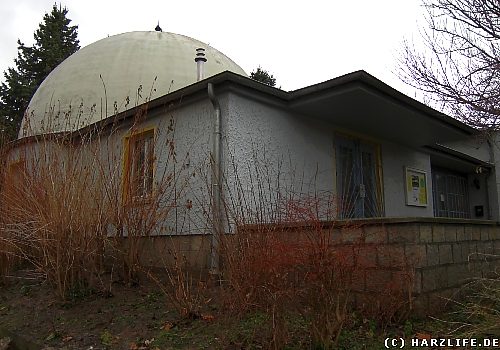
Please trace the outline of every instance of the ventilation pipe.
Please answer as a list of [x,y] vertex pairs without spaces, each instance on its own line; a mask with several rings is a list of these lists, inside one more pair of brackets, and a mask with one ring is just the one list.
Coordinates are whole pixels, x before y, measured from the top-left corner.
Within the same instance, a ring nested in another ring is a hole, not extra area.
[[195,59],[194,59],[197,65],[197,81],[203,80],[204,76],[204,64],[207,60],[205,56],[205,49],[203,48],[197,48],[196,51],[196,55]]
[[212,83],[208,83],[208,95],[215,111],[215,117],[213,134],[212,165],[212,182],[211,180],[213,206],[212,207],[212,228],[213,228],[211,244],[210,267],[210,272],[216,276],[219,272],[219,244],[221,235],[223,231],[222,199],[221,194],[222,187],[221,170],[221,140],[222,136],[221,127],[221,111],[219,102],[215,95],[214,88]]

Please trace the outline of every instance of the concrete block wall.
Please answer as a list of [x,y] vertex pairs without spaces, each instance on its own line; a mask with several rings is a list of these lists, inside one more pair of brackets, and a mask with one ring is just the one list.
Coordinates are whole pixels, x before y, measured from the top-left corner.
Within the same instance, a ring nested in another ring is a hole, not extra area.
[[417,299],[423,309],[430,311],[438,311],[448,303],[447,298],[456,298],[464,291],[463,286],[474,279],[483,277],[500,276],[500,226],[490,223],[479,223],[466,222],[459,224],[443,222],[436,222],[432,223],[423,223],[419,225],[420,236],[419,245],[425,248],[426,253],[425,257],[416,267],[416,273],[421,281],[420,285],[416,285],[416,293]]
[[[457,297],[463,289],[464,285],[475,278],[486,277],[495,273],[500,274],[500,227],[497,223],[489,221],[446,219],[441,218],[383,218],[348,221],[323,222],[322,233],[328,235],[329,243],[352,253],[352,264],[357,266],[353,269],[352,288],[356,306],[363,308],[367,306],[383,308],[409,306],[398,303],[397,297],[402,302],[411,302],[412,311],[420,315],[436,314],[444,310],[447,304],[447,298]],[[210,235],[176,235],[145,238],[142,261],[145,265],[163,267],[174,263],[172,252],[176,252],[194,268],[206,269],[210,251]],[[282,237],[285,241],[296,244],[308,240],[318,229],[299,224],[273,226],[272,233]],[[381,300],[391,301],[395,304],[380,305]],[[236,238],[237,233],[226,238]],[[263,230],[261,225],[254,230]],[[244,230],[253,230],[248,225]]]
[[[458,297],[464,285],[476,278],[486,277],[496,272],[500,275],[500,227],[496,222],[488,221],[435,218],[380,218],[346,221],[324,222],[322,229],[329,235],[331,245],[345,248],[352,246],[354,269],[352,286],[356,307],[379,307],[379,311],[389,307],[403,307],[402,303],[408,302],[417,315],[436,314],[444,310],[451,297]],[[305,225],[291,224],[272,230],[285,236],[287,240],[299,241],[312,234],[314,230]],[[394,304],[381,305],[381,301],[393,299]],[[398,304],[397,298],[401,299]]]
[[357,227],[350,232],[340,229],[332,229],[332,235],[338,235],[337,240],[345,244],[353,241],[356,236],[363,249],[359,254],[372,263],[364,265],[365,275],[364,290],[356,291],[362,293],[364,302],[370,303],[370,293],[380,293],[387,292],[387,287],[396,283],[412,283],[407,288],[413,297],[414,309],[419,314],[432,314],[441,312],[449,302],[449,298],[460,297],[464,285],[476,278],[487,277],[494,275],[500,276],[500,227],[495,222],[471,220],[459,220],[439,218],[400,218],[396,219],[384,219],[364,220],[357,222]]

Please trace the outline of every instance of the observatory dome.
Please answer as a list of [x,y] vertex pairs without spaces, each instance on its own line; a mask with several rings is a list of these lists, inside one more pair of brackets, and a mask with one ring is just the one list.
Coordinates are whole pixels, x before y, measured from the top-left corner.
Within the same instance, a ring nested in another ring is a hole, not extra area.
[[242,68],[225,55],[204,43],[186,36],[165,32],[144,31],[124,33],[100,40],[81,49],[66,59],[50,73],[42,83],[32,98],[22,123],[19,137],[55,132],[76,130],[151,99],[156,98],[196,82],[197,78],[196,64],[194,60],[197,48],[205,48],[207,61],[204,65],[204,76],[208,77],[227,70],[246,76]]

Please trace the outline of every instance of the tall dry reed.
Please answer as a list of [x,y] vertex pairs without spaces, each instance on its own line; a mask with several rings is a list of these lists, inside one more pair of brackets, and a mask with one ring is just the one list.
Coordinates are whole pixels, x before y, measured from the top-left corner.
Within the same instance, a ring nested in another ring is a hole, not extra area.
[[[167,219],[177,204],[177,197],[181,195],[186,183],[173,165],[175,161],[173,143],[167,145],[157,142],[160,138],[160,131],[156,131],[153,138],[155,153],[167,155],[160,168],[155,157],[147,166],[155,167],[154,172],[153,187],[143,198],[130,200],[124,194],[134,185],[124,181],[125,173],[129,170],[124,162],[125,148],[130,147],[124,140],[127,136],[141,132],[141,124],[147,117],[147,108],[140,108],[132,121],[121,126],[112,125],[79,132],[41,135],[33,138],[24,144],[20,142],[2,157],[3,167],[0,191],[0,255],[2,262],[2,270],[6,270],[14,256],[28,262],[43,273],[61,298],[66,298],[74,289],[89,288],[102,288],[102,277],[105,261],[123,266],[123,277],[128,281],[136,281],[143,241],[153,235],[163,232]],[[172,120],[164,133],[173,132],[174,124]]]

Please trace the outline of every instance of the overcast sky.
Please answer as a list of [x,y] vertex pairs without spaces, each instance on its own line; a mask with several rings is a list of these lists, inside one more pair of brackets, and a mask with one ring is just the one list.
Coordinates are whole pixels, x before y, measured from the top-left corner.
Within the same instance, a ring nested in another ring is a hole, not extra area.
[[[404,39],[418,40],[423,11],[420,0],[399,0],[297,1],[257,0],[241,2],[237,1],[174,1],[127,0],[117,1],[95,0],[66,0],[61,4],[69,9],[68,17],[78,26],[80,43],[82,47],[110,35],[131,31],[154,30],[158,20],[163,30],[186,35],[207,43],[227,55],[249,73],[259,65],[277,77],[277,84],[287,91],[318,83],[357,70],[362,69],[412,97],[415,93],[396,77],[398,54]],[[17,56],[17,38],[29,45],[33,44],[33,34],[46,12],[50,12],[55,0],[1,0],[0,5],[0,72],[14,65],[13,59]]]

